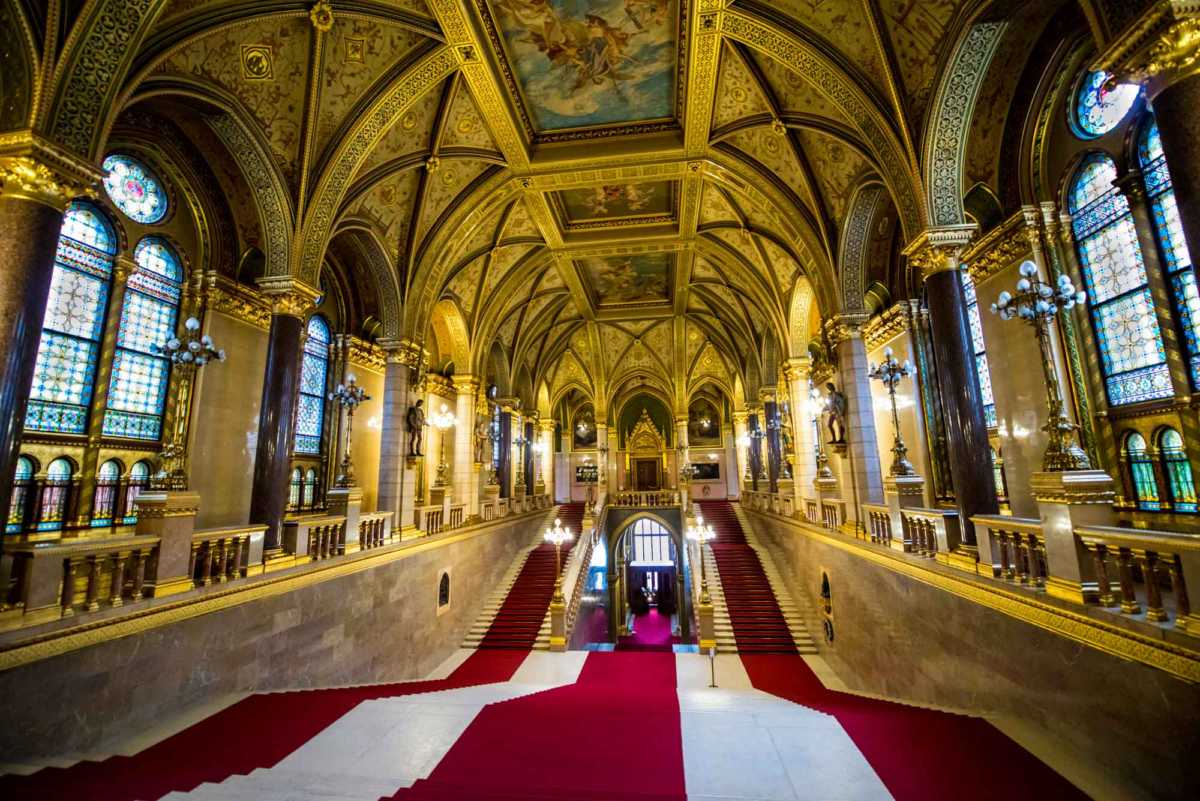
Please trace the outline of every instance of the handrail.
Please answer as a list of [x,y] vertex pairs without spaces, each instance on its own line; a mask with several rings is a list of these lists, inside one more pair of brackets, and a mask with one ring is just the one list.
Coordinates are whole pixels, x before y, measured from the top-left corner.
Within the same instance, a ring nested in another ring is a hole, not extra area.
[[1086,542],[1099,542],[1137,549],[1147,549],[1154,550],[1156,545],[1165,551],[1176,553],[1183,551],[1193,552],[1200,551],[1200,535],[1147,529],[1133,529],[1099,526],[1077,526],[1074,532]]
[[671,507],[680,505],[680,499],[676,490],[649,490],[647,491],[622,491],[615,493],[615,499],[609,499],[609,505],[627,507]]

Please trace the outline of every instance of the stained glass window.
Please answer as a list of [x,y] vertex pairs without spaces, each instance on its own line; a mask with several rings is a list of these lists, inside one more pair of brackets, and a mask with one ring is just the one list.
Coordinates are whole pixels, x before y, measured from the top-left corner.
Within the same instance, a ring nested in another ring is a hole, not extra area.
[[10,507],[5,530],[8,533],[16,533],[21,531],[26,515],[29,511],[31,503],[33,490],[33,479],[36,469],[33,459],[25,455],[20,455],[17,460],[10,503]]
[[184,270],[177,255],[166,241],[158,237],[145,237],[135,247],[134,260],[138,268],[129,279],[123,303],[103,428],[105,435],[156,441],[160,436],[171,364],[157,349],[175,335]]
[[990,374],[982,330],[982,325],[974,283],[968,271],[964,269],[960,274],[967,304],[967,310],[972,340],[972,346],[975,357],[976,371],[983,401],[986,425],[990,428],[996,427],[997,419]]
[[309,319],[301,364],[300,388],[296,422],[295,449],[296,453],[317,454],[321,452],[328,367],[328,353],[331,336],[328,325],[321,316],[317,315]]
[[674,546],[666,529],[654,521],[643,519],[634,523],[633,564],[672,564],[674,556]]
[[1178,431],[1168,428],[1159,435],[1160,454],[1173,508],[1179,512],[1195,513],[1198,509],[1197,496],[1191,468],[1184,447],[1182,438]]
[[1069,206],[1088,297],[1088,303],[1099,346],[1109,402],[1114,406],[1167,397],[1173,394],[1161,333],[1149,291],[1142,255],[1127,200],[1113,184],[1117,176],[1115,164],[1106,154],[1093,154],[1080,166],[1070,187]]
[[73,470],[72,462],[60,457],[52,461],[47,468],[47,479],[41,490],[41,508],[37,529],[42,530],[56,530],[61,528],[66,517]]
[[123,522],[127,524],[137,523],[137,516],[136,499],[143,490],[149,486],[150,467],[147,461],[138,461],[131,467],[129,479],[126,491],[124,518]]
[[117,460],[107,460],[100,467],[97,473],[97,479],[93,499],[91,518],[91,527],[101,527],[113,524],[119,490],[121,467]]
[[1160,506],[1157,481],[1154,472],[1153,462],[1146,448],[1146,441],[1139,433],[1129,433],[1125,440],[1125,454],[1129,467],[1138,508],[1145,510],[1158,510]]
[[94,206],[76,202],[65,213],[60,233],[25,422],[26,430],[81,434],[87,431],[87,411],[91,398],[107,306],[116,239],[111,227]]
[[1156,121],[1151,116],[1143,126],[1139,140],[1139,161],[1143,174],[1158,239],[1164,259],[1164,267],[1172,290],[1173,302],[1183,332],[1193,388],[1200,389],[1200,300],[1194,267],[1183,232],[1171,178],[1163,151]]
[[1140,91],[1138,85],[1121,83],[1106,89],[1106,84],[1110,76],[1105,71],[1085,73],[1078,88],[1074,108],[1074,120],[1077,133],[1085,138],[1099,137],[1113,130],[1128,114]]
[[317,475],[315,469],[309,468],[305,473],[304,479],[303,496],[303,505],[308,508],[314,507],[316,499]]
[[108,196],[121,212],[136,222],[146,224],[157,223],[163,219],[168,209],[167,197],[161,182],[144,164],[128,156],[113,154],[105,159],[102,166],[107,173],[103,183]]
[[289,485],[289,498],[288,503],[290,508],[296,509],[300,506],[303,481],[303,475],[301,470],[297,467],[292,470]]

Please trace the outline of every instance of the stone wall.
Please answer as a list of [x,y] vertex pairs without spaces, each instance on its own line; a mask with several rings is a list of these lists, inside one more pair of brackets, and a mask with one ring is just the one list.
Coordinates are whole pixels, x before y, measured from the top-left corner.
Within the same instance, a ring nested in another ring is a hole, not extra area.
[[[25,761],[70,752],[105,752],[105,747],[236,692],[329,686],[423,678],[454,651],[519,550],[540,535],[547,514],[534,514],[449,534],[399,553],[394,561],[271,597],[263,598],[0,672],[5,724],[0,730],[0,751],[6,761]],[[443,570],[451,576],[451,607],[438,615],[437,588]]]
[[[1200,750],[1200,728],[1196,727],[1200,689],[1149,666],[1120,659],[915,580],[806,533],[799,526],[752,512],[747,513],[762,543],[770,548],[793,593],[804,593],[816,610],[823,571],[830,578],[835,642],[822,645],[822,655],[851,689],[964,710],[1015,722],[1021,731],[1040,732],[1048,746],[1062,751],[1098,774],[1096,786],[1127,788],[1126,798],[1200,798],[1200,776],[1187,756]],[[990,772],[1008,770],[980,752],[977,771],[983,781]],[[913,756],[936,771],[936,753]],[[819,637],[822,628],[810,621],[811,630]]]

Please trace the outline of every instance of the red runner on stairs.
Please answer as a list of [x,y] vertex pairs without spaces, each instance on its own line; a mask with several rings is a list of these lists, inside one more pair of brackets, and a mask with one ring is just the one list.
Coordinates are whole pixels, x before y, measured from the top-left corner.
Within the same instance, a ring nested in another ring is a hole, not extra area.
[[84,761],[67,768],[46,768],[28,776],[0,775],[0,798],[45,801],[153,801],[173,791],[188,791],[205,782],[220,782],[233,775],[271,767],[363,701],[508,681],[527,656],[526,652],[494,651],[474,653],[446,679],[320,690],[254,694],[131,757],[115,756],[99,762]]
[[[482,649],[511,649],[530,650],[534,645],[554,592],[556,558],[554,545],[543,542],[530,552],[508,595],[478,646]],[[584,508],[582,503],[571,503],[560,506],[559,517],[563,526],[568,527],[576,538],[562,548],[562,560],[564,564],[580,531]]]
[[587,657],[577,683],[490,705],[484,708],[428,777],[392,796],[396,801],[684,801],[685,787],[679,703],[676,691],[675,655],[671,653],[591,653]]
[[713,553],[739,653],[797,653],[794,641],[755,551],[748,544],[732,506],[728,501],[703,502],[699,504],[705,523],[711,523],[718,537],[710,544]]

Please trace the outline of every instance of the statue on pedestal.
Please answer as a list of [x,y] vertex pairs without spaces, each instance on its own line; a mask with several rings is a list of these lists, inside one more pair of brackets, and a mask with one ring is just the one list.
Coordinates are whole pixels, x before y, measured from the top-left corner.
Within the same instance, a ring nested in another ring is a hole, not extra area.
[[828,397],[827,407],[828,413],[828,426],[831,437],[830,444],[845,444],[846,422],[845,418],[848,406],[847,397],[837,389],[833,382],[827,383]]
[[491,418],[483,416],[477,416],[474,435],[475,437],[475,452],[474,461],[478,464],[482,464],[486,455],[488,455],[489,445],[491,441]]
[[408,449],[410,457],[423,456],[423,439],[425,423],[425,414],[423,408],[423,400],[417,400],[415,404],[409,407],[406,416],[406,422],[409,436]]

